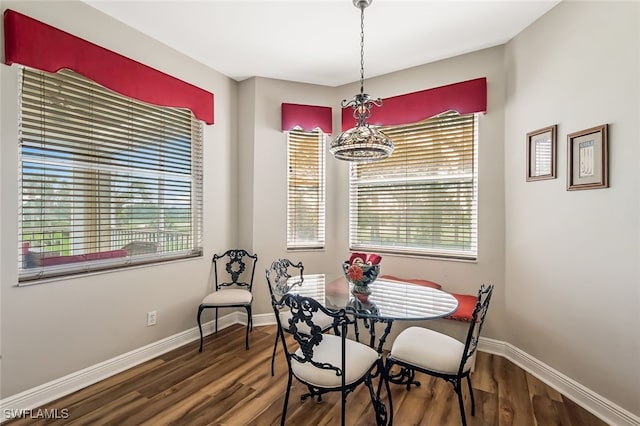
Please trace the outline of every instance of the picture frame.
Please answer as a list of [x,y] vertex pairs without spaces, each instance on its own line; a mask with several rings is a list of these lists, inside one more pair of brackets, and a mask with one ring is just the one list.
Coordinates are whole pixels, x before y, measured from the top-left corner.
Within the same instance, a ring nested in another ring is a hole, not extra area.
[[556,124],[527,133],[526,148],[526,181],[536,181],[556,178],[556,151],[557,143],[556,139],[557,129]]
[[590,189],[605,188],[609,186],[608,179],[608,124],[602,125],[572,133],[567,135],[567,156],[568,160],[567,181],[567,191]]

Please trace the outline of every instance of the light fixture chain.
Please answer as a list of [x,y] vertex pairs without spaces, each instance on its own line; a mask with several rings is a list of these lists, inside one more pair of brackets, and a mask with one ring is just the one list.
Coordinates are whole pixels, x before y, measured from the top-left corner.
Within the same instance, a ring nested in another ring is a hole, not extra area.
[[365,6],[363,5],[360,7],[361,11],[361,39],[360,48],[361,64],[360,92],[362,95],[364,92],[364,10]]
[[355,127],[344,131],[331,143],[330,151],[337,159],[358,162],[366,162],[382,160],[390,156],[394,149],[393,142],[382,132],[375,127],[369,126],[367,120],[371,115],[372,106],[380,107],[383,103],[380,98],[373,100],[364,91],[364,10],[374,0],[353,0],[353,5],[361,9],[360,74],[360,93],[356,95],[349,101],[343,100],[341,104],[343,108],[353,107],[353,115],[356,120]]

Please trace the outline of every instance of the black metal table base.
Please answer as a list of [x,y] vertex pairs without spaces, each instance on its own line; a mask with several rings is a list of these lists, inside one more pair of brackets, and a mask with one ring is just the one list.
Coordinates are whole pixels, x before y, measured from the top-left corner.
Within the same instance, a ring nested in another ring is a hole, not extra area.
[[[378,353],[383,353],[383,346],[391,330],[393,320],[364,317],[362,318],[365,328],[369,331],[370,337],[369,346],[377,349]],[[405,385],[408,391],[412,385],[418,387],[422,384],[419,381],[415,380],[415,371],[408,368],[402,367],[400,371],[394,374],[388,373],[388,379],[390,383]],[[378,323],[382,323],[386,324],[385,328],[376,345],[376,337],[375,324]],[[357,319],[354,321],[355,327],[355,336],[357,341],[360,341]],[[374,377],[378,376],[381,372],[375,372]]]
[[318,391],[320,390],[315,389],[310,386],[308,386],[309,392],[302,395],[301,396],[301,401],[303,401],[310,397],[314,400],[317,396],[317,402],[322,402],[322,394],[323,392]]
[[404,367],[401,367],[400,371],[394,374],[388,373],[388,379],[390,383],[402,385],[406,385],[407,390],[410,390],[411,384],[417,387],[421,386],[421,383],[415,379],[415,370]]

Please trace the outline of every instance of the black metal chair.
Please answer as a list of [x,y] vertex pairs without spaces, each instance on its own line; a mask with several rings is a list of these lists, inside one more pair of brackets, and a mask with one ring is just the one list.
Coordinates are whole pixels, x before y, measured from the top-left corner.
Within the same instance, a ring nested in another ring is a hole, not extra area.
[[[286,293],[291,290],[303,285],[304,279],[304,268],[302,262],[294,264],[288,259],[276,259],[266,271],[266,278],[271,297],[280,298]],[[318,313],[315,319],[315,323],[321,327],[321,331],[325,332],[333,328],[333,317],[328,316]],[[285,327],[284,331],[289,332],[288,325],[288,321],[291,317],[291,312],[287,309],[282,309],[279,314],[280,318],[280,324]],[[274,376],[275,358],[279,336],[276,332],[271,363],[271,375]]]
[[207,295],[199,306],[197,314],[197,320],[200,333],[200,342],[199,353],[203,348],[203,334],[201,322],[201,314],[206,309],[215,308],[215,334],[218,330],[218,308],[243,307],[247,313],[246,349],[249,350],[249,332],[252,328],[252,319],[251,306],[253,298],[252,293],[252,288],[257,258],[257,254],[249,254],[245,249],[230,249],[220,255],[213,255],[215,291]]
[[[368,387],[378,426],[391,424],[392,419],[387,419],[387,410],[380,397],[383,381],[386,387],[387,396],[391,394],[381,356],[376,350],[364,344],[346,338],[348,326],[351,322],[343,309],[337,312],[329,311],[315,299],[295,294],[285,294],[279,302],[272,296],[272,304],[279,324],[278,333],[284,349],[288,366],[288,380],[281,421],[281,425],[285,424],[288,403],[293,377],[309,388],[309,393],[302,396],[303,400],[310,396],[320,398],[324,393],[336,391],[341,392],[341,425],[345,424],[345,410],[347,394],[363,383]],[[333,318],[334,325],[340,330],[339,335],[325,334],[315,320],[321,314]],[[288,308],[291,314],[288,325],[281,324],[280,312],[281,308]],[[288,329],[296,343],[291,349],[285,338],[284,329]],[[380,377],[376,393],[374,392],[372,379],[378,373]]]
[[432,330],[420,327],[410,327],[404,330],[396,337],[386,361],[386,371],[388,376],[393,365],[398,365],[406,369],[408,376],[407,391],[412,383],[418,385],[413,379],[416,371],[444,379],[452,384],[457,395],[461,414],[462,425],[467,426],[462,391],[462,380],[466,377],[471,400],[471,414],[475,416],[475,404],[470,376],[474,364],[478,342],[493,290],[493,283],[487,286],[483,284],[479,289],[477,302],[473,311],[472,319],[464,344],[454,338]]

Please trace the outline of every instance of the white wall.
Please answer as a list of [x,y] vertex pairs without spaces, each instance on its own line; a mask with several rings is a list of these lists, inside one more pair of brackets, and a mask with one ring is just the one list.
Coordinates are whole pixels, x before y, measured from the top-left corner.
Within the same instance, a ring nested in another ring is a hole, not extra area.
[[[235,152],[231,141],[235,136],[237,83],[110,18],[81,2],[19,2],[3,1],[1,9],[10,8],[62,29],[215,93],[215,126],[205,126],[204,141],[204,232],[204,257],[195,259],[136,269],[61,280],[45,284],[17,288],[18,242],[17,192],[18,159],[17,124],[17,68],[0,65],[2,97],[1,101],[0,212],[0,264],[2,375],[1,397],[6,397],[112,358],[195,326],[197,305],[205,294],[210,272],[210,260],[214,252],[220,252],[237,240],[236,228],[228,225],[235,222],[235,195],[231,193],[235,174]],[[146,311],[157,310],[159,323],[153,327],[146,327]]]
[[[252,201],[251,222],[241,224],[241,228],[251,229],[250,242],[259,259],[254,286],[254,301],[253,310],[255,314],[273,313],[265,277],[265,271],[275,259],[284,257],[296,261],[302,261],[305,266],[305,273],[337,272],[340,260],[346,253],[337,255],[335,249],[335,239],[330,238],[338,218],[330,213],[327,214],[327,246],[325,250],[287,252],[286,245],[287,168],[287,145],[285,133],[281,131],[281,103],[298,103],[325,106],[333,106],[336,102],[335,92],[334,88],[262,78],[255,78],[240,83],[240,91],[243,95],[240,107],[243,128],[252,128],[245,133],[253,132],[254,140],[242,140],[243,151],[249,151],[245,144],[253,144],[252,169],[252,181],[244,180],[245,185],[239,190],[243,197],[251,193]],[[331,172],[334,167],[331,158],[327,158],[327,211],[334,209],[333,202],[329,197],[334,191],[336,184]],[[246,120],[252,107],[254,109],[253,122]],[[245,91],[252,92],[253,96],[246,95]],[[252,102],[248,106],[244,101]],[[242,212],[243,218],[248,213]]]
[[[236,221],[230,225],[239,227],[238,232],[239,240],[237,246],[251,252],[256,253],[253,247],[254,211],[253,185],[254,175],[253,165],[254,161],[254,143],[256,139],[254,126],[256,110],[255,77],[244,81],[238,85],[238,117],[241,117],[236,124],[238,131],[237,154],[235,158],[238,165],[237,183],[234,192],[237,196],[236,205]],[[260,255],[258,261],[262,261]],[[255,269],[259,271],[260,267]]]
[[[509,43],[506,50],[507,96],[505,111],[506,253],[506,317],[510,324],[507,341],[594,391],[640,416],[640,314],[640,221],[638,164],[640,136],[640,65],[640,2],[562,2]],[[609,122],[610,188],[567,192],[567,134]],[[525,182],[525,133],[553,124],[558,124],[557,179],[534,182]]]

